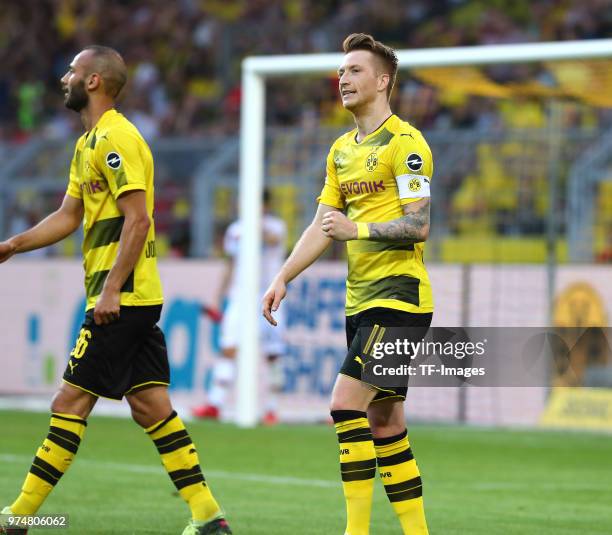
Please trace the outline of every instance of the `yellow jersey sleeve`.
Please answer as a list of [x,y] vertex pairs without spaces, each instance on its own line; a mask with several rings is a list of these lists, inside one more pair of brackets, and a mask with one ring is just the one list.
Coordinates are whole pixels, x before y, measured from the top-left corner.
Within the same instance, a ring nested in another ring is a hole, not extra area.
[[109,133],[98,139],[95,149],[95,160],[98,170],[106,179],[110,190],[115,200],[124,192],[132,190],[146,190],[146,172],[141,154],[139,143],[137,138],[129,133]]
[[326,161],[326,174],[325,183],[321,193],[316,202],[341,209],[344,209],[345,204],[343,195],[340,190],[340,186],[338,180],[334,158],[335,150],[335,143],[331,148]]
[[430,184],[433,173],[433,161],[430,149],[424,139],[416,133],[403,133],[397,136],[395,143],[395,148],[393,156],[392,167],[398,189],[401,205],[405,205],[430,196]]
[[81,151],[81,139],[79,139],[76,144],[74,153],[71,161],[69,175],[69,180],[66,192],[66,194],[74,198],[78,199],[82,199],[83,195],[79,183],[77,171],[78,167],[78,159],[82,156]]

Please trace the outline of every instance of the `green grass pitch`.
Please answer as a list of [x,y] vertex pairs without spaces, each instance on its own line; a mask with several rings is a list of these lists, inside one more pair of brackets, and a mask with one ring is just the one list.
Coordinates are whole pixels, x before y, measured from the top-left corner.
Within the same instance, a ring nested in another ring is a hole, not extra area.
[[[423,475],[426,510],[432,535],[567,534],[612,534],[612,437],[603,435],[536,431],[495,430],[459,427],[413,425],[408,432]],[[344,504],[340,482],[335,435],[331,426],[283,426],[242,430],[230,425],[194,422],[187,425],[198,448],[205,475],[237,535],[343,535]],[[130,420],[94,416],[90,417],[84,442],[74,463],[39,513],[68,513],[70,526],[67,530],[31,530],[31,533],[112,534],[151,533],[180,534],[190,514],[162,468],[155,449],[143,432]],[[0,507],[14,499],[35,451],[46,434],[49,416],[39,413],[0,411]],[[371,535],[398,535],[401,531],[379,481],[376,483]]]

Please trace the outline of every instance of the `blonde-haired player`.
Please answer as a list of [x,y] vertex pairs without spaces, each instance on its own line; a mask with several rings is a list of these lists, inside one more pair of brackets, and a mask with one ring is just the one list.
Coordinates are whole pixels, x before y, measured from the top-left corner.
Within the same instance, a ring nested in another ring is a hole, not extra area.
[[347,280],[346,329],[349,350],[332,392],[331,412],[339,439],[341,471],[347,511],[346,535],[368,535],[374,478],[377,464],[388,496],[399,518],[404,534],[428,534],[423,505],[421,477],[407,437],[403,402],[407,392],[407,380],[392,388],[371,378],[364,380],[361,328],[412,327],[424,333],[431,323],[433,308],[431,288],[423,260],[424,243],[429,234],[430,182],[433,171],[432,155],[426,141],[418,130],[392,113],[389,102],[397,71],[397,58],[393,50],[365,34],[352,34],[343,42],[344,60],[339,69],[339,89],[343,105],[354,117],[356,128],[336,140],[328,154],[326,179],[314,220],[304,233],[263,298],[263,315],[274,325],[273,315],[286,295],[286,285],[320,256],[333,240],[347,241],[349,271]]

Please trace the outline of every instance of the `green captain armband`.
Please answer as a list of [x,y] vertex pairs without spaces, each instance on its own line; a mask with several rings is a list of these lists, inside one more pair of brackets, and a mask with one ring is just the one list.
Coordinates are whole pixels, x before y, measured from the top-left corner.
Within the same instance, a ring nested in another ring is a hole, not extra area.
[[370,236],[369,228],[367,223],[358,222],[357,224],[356,222],[357,228],[357,239],[361,240],[368,239]]

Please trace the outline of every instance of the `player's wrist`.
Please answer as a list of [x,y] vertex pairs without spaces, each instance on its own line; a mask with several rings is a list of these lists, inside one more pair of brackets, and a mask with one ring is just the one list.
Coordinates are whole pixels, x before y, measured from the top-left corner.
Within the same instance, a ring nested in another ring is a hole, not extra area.
[[365,240],[369,239],[370,235],[370,233],[368,223],[358,222],[357,224],[356,222],[357,230],[357,235],[356,239],[361,240]]
[[273,284],[273,285],[277,285],[279,284],[283,285],[287,285],[290,280],[291,280],[288,274],[285,270],[281,270],[274,279]]
[[20,236],[14,236],[6,241],[6,244],[10,247],[13,254],[21,252],[20,248],[22,244],[22,239],[21,241]]
[[101,294],[104,293],[119,293],[122,285],[121,285],[114,281],[107,278],[107,279],[103,286]]

